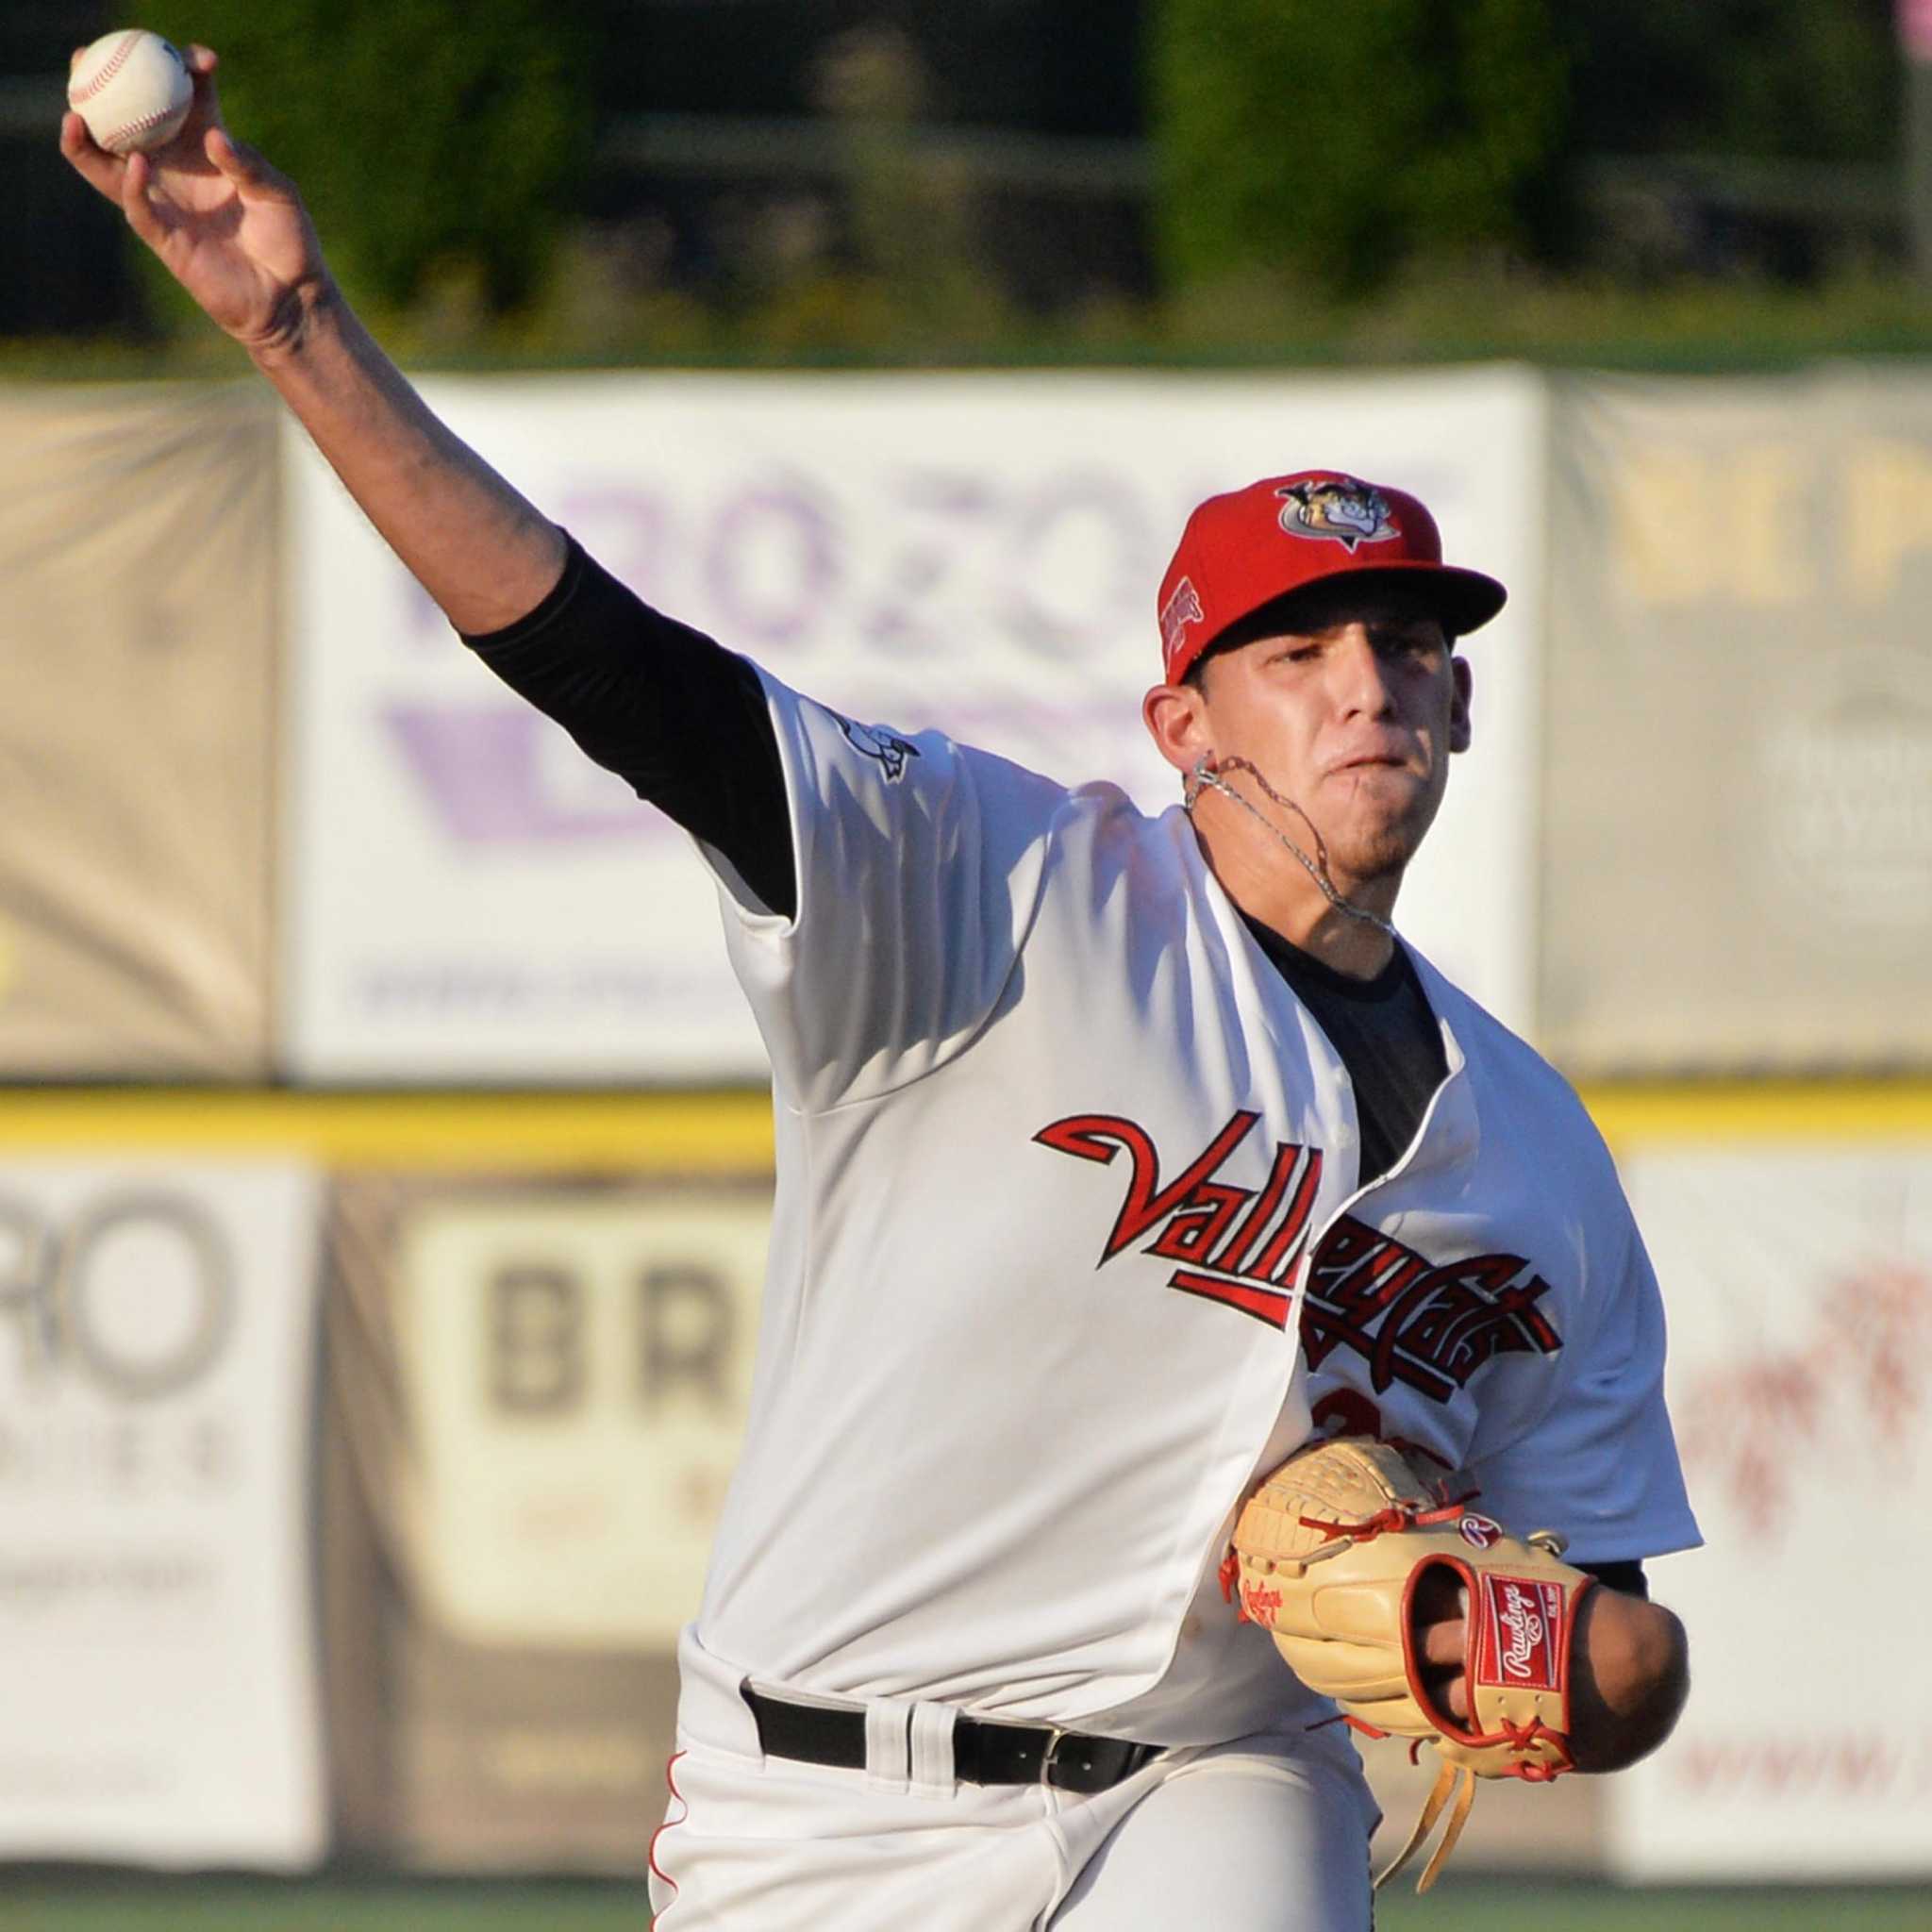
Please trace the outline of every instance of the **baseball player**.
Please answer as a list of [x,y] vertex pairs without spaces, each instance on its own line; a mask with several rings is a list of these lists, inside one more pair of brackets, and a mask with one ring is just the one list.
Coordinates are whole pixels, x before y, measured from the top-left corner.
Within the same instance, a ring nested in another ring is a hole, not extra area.
[[[716,878],[733,962],[770,1049],[777,1131],[777,1199],[751,1421],[698,1618],[682,1637],[679,1747],[650,1858],[652,1902],[665,1928],[1119,1932],[1221,1921],[1302,1932],[1367,1927],[1374,1807],[1349,1734],[1222,1589],[1237,1510],[1268,1471],[1324,1434],[1379,1439],[1508,1524],[1559,1527],[1590,1588],[1560,1643],[1568,1759],[1584,1771],[1620,1768],[1667,1735],[1686,1690],[1682,1628],[1645,1596],[1642,1558],[1696,1543],[1662,1395],[1658,1291],[1606,1150],[1562,1079],[1401,940],[1391,923],[1401,880],[1471,732],[1471,669],[1456,645],[1501,608],[1502,586],[1443,561],[1434,522],[1414,497],[1332,472],[1297,471],[1212,498],[1191,516],[1159,591],[1160,671],[1144,715],[1183,799],[1152,818],[1106,782],[1072,790],[975,748],[843,717],[641,604],[435,420],[343,306],[291,184],[221,128],[209,51],[192,48],[196,110],[159,157],[109,158],[68,117],[63,149],[277,388],[377,527],[488,664],[685,825]],[[1480,1687],[1463,1599],[1418,1591],[1411,1674],[1445,1724],[1473,1717]]]

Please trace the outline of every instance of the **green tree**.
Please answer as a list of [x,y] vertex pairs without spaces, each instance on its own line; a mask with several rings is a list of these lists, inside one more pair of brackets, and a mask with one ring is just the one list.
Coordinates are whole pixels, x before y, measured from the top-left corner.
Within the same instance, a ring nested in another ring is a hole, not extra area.
[[198,0],[185,11],[179,0],[147,1],[141,22],[175,40],[187,34],[217,49],[224,110],[229,126],[298,181],[339,274],[351,292],[398,307],[420,295],[428,278],[453,270],[475,277],[485,304],[500,311],[526,298],[537,288],[587,157],[590,128],[587,51],[570,27],[571,11],[535,0],[469,0],[460,9],[441,0]]
[[1546,0],[1377,0],[1374,6],[1336,6],[1333,0],[1155,0],[1151,25],[1152,120],[1159,156],[1158,235],[1171,276],[1195,284],[1262,273],[1341,291],[1363,289],[1412,258],[1526,242],[1566,128],[1566,64]]
[[1576,46],[1576,131],[1579,147],[1590,153],[1730,155],[1826,160],[1887,160],[1896,151],[1902,60],[1896,43],[1892,0],[1566,0],[1566,17]]

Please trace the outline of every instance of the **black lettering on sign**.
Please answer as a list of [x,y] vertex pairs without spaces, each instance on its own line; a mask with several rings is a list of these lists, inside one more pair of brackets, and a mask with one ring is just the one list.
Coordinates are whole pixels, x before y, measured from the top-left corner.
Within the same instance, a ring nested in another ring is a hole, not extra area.
[[0,1316],[16,1330],[24,1378],[35,1382],[52,1372],[59,1350],[59,1328],[52,1274],[52,1243],[42,1218],[21,1203],[0,1200]]
[[[85,1209],[69,1230],[61,1258],[60,1315],[68,1354],[100,1387],[128,1399],[153,1399],[176,1392],[195,1383],[219,1357],[232,1326],[235,1299],[232,1257],[219,1227],[196,1204],[178,1196],[130,1194]],[[156,1236],[178,1250],[192,1287],[193,1307],[180,1333],[161,1347],[130,1341],[123,1316],[103,1287],[138,1287],[125,1279],[126,1266],[109,1266],[110,1244],[131,1236],[151,1243]]]
[[[187,1197],[151,1191],[109,1196],[82,1209],[63,1231],[19,1202],[0,1202],[0,1314],[14,1325],[27,1378],[41,1379],[66,1366],[107,1394],[138,1402],[178,1394],[199,1381],[217,1361],[232,1331],[236,1307],[234,1259],[222,1228],[197,1203]],[[167,1288],[178,1286],[187,1295],[179,1320],[157,1323],[156,1308]]]
[[525,1417],[555,1417],[575,1412],[582,1404],[586,1379],[584,1298],[581,1281],[558,1266],[513,1263],[498,1270],[489,1282],[489,1386],[491,1404],[502,1412]]
[[639,1279],[640,1390],[646,1410],[658,1409],[679,1390],[692,1390],[709,1408],[723,1408],[728,1405],[728,1374],[736,1314],[725,1281],[715,1271],[693,1263],[647,1267]]

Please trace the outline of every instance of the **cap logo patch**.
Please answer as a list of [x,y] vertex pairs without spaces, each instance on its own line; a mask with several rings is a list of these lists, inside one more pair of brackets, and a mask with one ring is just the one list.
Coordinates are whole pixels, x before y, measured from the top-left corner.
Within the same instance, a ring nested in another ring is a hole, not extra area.
[[1381,542],[1398,538],[1401,532],[1392,520],[1390,505],[1379,490],[1346,476],[1324,480],[1304,481],[1280,487],[1275,493],[1284,500],[1278,518],[1281,528],[1291,536],[1336,541],[1352,554],[1362,542]]
[[1159,625],[1164,650],[1171,658],[1183,643],[1187,625],[1204,621],[1205,615],[1201,601],[1190,578],[1184,575],[1179,580],[1159,613]]

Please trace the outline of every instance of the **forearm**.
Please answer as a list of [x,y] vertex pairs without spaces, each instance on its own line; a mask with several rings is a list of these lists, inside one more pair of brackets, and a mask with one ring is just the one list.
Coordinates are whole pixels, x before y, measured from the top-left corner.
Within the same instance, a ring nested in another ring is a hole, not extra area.
[[567,551],[565,535],[435,416],[329,282],[298,305],[271,338],[249,351],[381,536],[459,631],[475,634],[500,630],[534,608],[559,580]]
[[1683,1625],[1669,1610],[1601,1585],[1588,1592],[1581,1605],[1572,1652],[1572,1747],[1579,1771],[1608,1772],[1624,1769],[1659,1746],[1674,1726],[1689,1692],[1688,1652]]

